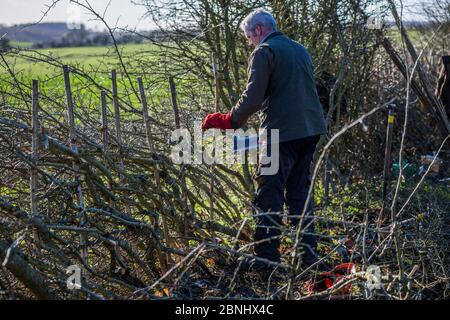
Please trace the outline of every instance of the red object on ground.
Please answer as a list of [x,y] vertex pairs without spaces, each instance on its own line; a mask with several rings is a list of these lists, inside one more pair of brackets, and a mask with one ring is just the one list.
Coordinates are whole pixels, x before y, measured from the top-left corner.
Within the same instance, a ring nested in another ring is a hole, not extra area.
[[[307,288],[308,294],[312,294],[324,291],[330,288],[334,285],[341,281],[344,277],[353,273],[355,269],[355,265],[352,263],[345,263],[337,266],[331,271],[318,273],[315,278],[309,280],[307,284]],[[350,293],[351,289],[351,284],[348,284],[339,290],[339,294],[344,295]]]
[[229,129],[233,129],[231,125],[231,117],[229,113],[225,114],[224,114],[217,112],[216,113],[210,114],[206,116],[202,122],[202,128],[203,130],[207,130],[213,128],[223,129],[224,130]]

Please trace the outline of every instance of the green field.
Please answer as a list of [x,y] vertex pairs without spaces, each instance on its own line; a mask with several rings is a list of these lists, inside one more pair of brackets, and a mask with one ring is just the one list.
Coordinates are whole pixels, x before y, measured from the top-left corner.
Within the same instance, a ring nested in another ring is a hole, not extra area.
[[[112,68],[117,71],[117,82],[119,97],[130,106],[140,106],[137,89],[137,77],[142,75],[148,99],[154,104],[159,104],[160,108],[170,106],[167,76],[161,72],[161,66],[158,61],[162,55],[158,46],[148,43],[141,44],[128,44],[119,46],[122,59],[130,78],[125,75],[114,46],[73,47],[40,49],[33,50],[27,49],[9,52],[4,56],[16,79],[26,87],[25,91],[29,93],[32,80],[39,80],[39,88],[43,95],[55,97],[61,101],[65,100],[65,89],[61,65],[66,64],[79,70],[80,72],[71,72],[70,79],[75,103],[95,112],[99,111],[98,107],[101,87],[108,91],[112,89],[111,72]],[[17,105],[21,103],[21,94],[14,91],[15,85],[8,69],[0,67],[0,90],[9,93],[7,97],[9,105]],[[176,80],[178,98],[182,100],[185,96],[184,84],[188,84],[188,90],[196,90],[205,96],[210,93],[206,87],[201,87],[197,79],[193,77],[185,79],[179,76]],[[155,67],[160,69],[155,72]],[[107,105],[112,109],[112,104]],[[7,80],[2,83],[1,79]]]
[[[114,47],[110,46],[93,46],[91,47],[81,47],[59,48],[40,49],[31,51],[23,51],[22,54],[27,56],[25,57],[8,55],[7,60],[14,68],[15,72],[26,77],[41,78],[51,77],[60,72],[59,68],[55,68],[48,64],[40,61],[36,61],[36,58],[44,58],[47,56],[57,60],[65,64],[72,65],[87,71],[92,70],[106,72],[119,63]],[[155,46],[148,44],[126,44],[118,47],[126,63],[131,63],[130,67],[133,68],[133,64],[129,61],[128,57],[135,59],[140,56],[145,56],[147,60],[151,55],[148,51],[155,50]],[[25,48],[26,44],[20,42],[20,48]]]
[[[421,31],[417,30],[407,30],[408,35],[411,40],[414,44],[415,46],[419,46],[428,40],[427,36],[424,35]],[[400,32],[397,27],[393,27],[387,31],[387,36],[392,42],[397,44],[401,44],[401,36]]]
[[[57,59],[63,63],[75,66],[86,71],[96,70],[94,71],[108,72],[113,66],[117,67],[119,62],[115,50],[113,46],[93,46],[89,47],[77,47],[55,48],[32,50],[36,53],[23,51],[23,54],[30,57],[21,57],[9,55],[7,61],[14,67],[14,71],[23,76],[35,78],[41,78],[52,77],[60,72],[60,70],[49,65],[35,60],[41,54]],[[120,45],[119,48],[124,59],[125,63],[129,63],[128,67],[131,71],[140,66],[136,62],[137,58],[142,58],[148,60],[152,57],[156,57],[155,52],[157,50],[156,46],[148,43],[142,44],[132,44]],[[426,40],[417,30],[409,30],[408,33],[412,41],[418,46]],[[401,39],[400,34],[397,28],[391,28],[387,33],[387,37],[391,39],[394,43],[400,44]],[[18,42],[12,41],[11,45],[17,48],[29,49],[33,43],[25,42]]]

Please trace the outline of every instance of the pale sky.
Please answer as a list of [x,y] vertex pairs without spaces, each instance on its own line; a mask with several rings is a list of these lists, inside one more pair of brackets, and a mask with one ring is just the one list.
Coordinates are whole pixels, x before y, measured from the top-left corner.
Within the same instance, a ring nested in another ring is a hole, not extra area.
[[[53,0],[0,0],[0,24],[5,24],[9,25],[13,24],[30,23],[38,21],[43,15],[47,8],[46,5],[52,4]],[[148,17],[141,19],[146,11],[144,7],[135,5],[129,0],[111,0],[106,16],[106,20],[111,26],[115,26],[118,18],[117,26],[141,29],[149,29],[153,27],[152,21]],[[69,3],[69,0],[60,0],[44,19],[43,22],[54,22],[85,23],[88,27],[93,28],[103,27],[101,23],[92,20],[93,17],[87,13],[86,9],[81,9],[77,6]],[[103,13],[110,0],[90,0],[89,2],[97,12]]]
[[[115,26],[117,21],[117,27],[125,27],[141,29],[150,29],[155,27],[149,17],[142,18],[146,11],[144,7],[132,4],[131,0],[89,0],[90,3],[96,11],[103,13],[109,1],[112,1],[106,15],[106,20],[111,26]],[[5,24],[9,25],[13,24],[28,23],[36,22],[42,17],[47,5],[51,4],[53,0],[0,0],[0,24]],[[55,22],[84,23],[90,28],[97,28],[103,25],[96,21],[92,21],[92,17],[83,9],[81,9],[75,5],[70,5],[69,0],[60,0],[44,19],[43,22]],[[405,7],[405,19],[420,19],[420,15],[411,14],[411,11],[416,11],[421,9],[417,4],[419,2],[427,2],[432,0],[403,0]]]

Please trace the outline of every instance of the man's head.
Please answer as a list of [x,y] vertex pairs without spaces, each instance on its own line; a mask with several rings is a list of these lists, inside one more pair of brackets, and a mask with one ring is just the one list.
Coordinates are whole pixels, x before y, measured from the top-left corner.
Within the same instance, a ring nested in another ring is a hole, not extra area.
[[257,9],[249,14],[241,23],[241,28],[249,42],[249,44],[255,47],[269,34],[277,30],[276,22],[274,18],[271,13],[265,10],[261,9]]

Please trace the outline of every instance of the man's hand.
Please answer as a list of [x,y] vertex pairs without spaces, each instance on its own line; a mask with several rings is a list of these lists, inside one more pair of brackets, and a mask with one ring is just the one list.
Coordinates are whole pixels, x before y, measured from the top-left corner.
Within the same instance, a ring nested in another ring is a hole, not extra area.
[[216,128],[225,130],[228,129],[233,129],[231,125],[231,118],[230,113],[224,114],[217,112],[216,113],[210,114],[205,117],[202,122],[202,128],[203,130],[207,130],[212,128]]

